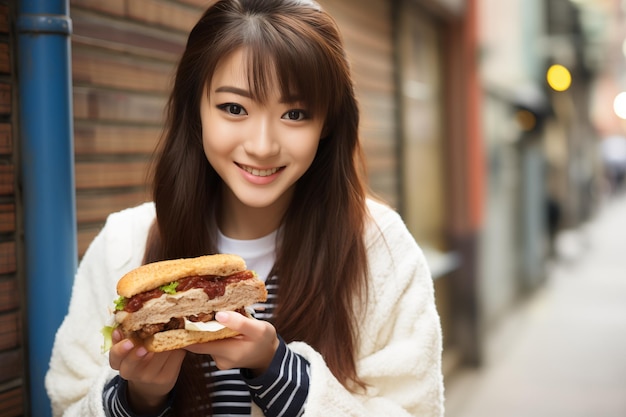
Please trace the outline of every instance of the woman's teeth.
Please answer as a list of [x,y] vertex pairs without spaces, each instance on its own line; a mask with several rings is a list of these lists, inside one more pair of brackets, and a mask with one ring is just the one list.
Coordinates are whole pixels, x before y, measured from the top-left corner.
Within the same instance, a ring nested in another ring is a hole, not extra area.
[[242,169],[247,172],[255,176],[265,177],[268,176],[275,174],[279,169],[280,168],[263,169],[259,170],[259,169],[252,168],[244,166],[241,166]]

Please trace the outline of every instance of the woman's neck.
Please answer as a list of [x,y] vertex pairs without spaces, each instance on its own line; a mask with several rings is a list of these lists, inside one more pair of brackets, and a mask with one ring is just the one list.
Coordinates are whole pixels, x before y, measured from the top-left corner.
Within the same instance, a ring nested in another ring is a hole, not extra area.
[[263,237],[278,229],[289,204],[291,198],[281,198],[272,205],[267,207],[257,208],[244,205],[227,189],[224,196],[222,209],[218,216],[218,224],[221,232],[226,236],[235,239],[248,240]]

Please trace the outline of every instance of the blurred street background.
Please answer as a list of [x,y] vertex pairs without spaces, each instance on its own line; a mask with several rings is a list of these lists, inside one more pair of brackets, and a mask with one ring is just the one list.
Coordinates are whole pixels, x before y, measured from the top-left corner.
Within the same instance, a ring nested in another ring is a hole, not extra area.
[[546,284],[513,308],[499,323],[485,340],[485,358],[482,367],[460,370],[446,381],[446,417],[453,417],[590,417],[594,416],[619,417],[626,415],[626,301],[626,194],[604,203],[595,217],[576,230],[563,231],[557,236],[556,255],[549,263]]
[[[319,0],[320,5],[335,18],[343,35],[361,109],[361,132],[371,191],[397,209],[429,258],[444,335],[443,363],[447,389],[447,417],[572,417],[626,417],[626,183],[626,0]],[[50,407],[43,385],[54,335],[65,314],[76,265],[110,213],[151,199],[146,173],[161,132],[173,72],[189,32],[211,0],[0,0],[0,417],[50,416]]]

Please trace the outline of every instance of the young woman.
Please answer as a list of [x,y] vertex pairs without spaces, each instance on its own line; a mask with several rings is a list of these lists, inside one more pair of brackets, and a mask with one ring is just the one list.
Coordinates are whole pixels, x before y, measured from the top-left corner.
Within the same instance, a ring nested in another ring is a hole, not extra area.
[[[366,196],[358,135],[359,114],[344,50],[334,21],[313,2],[305,0],[224,0],[213,3],[193,29],[179,65],[169,103],[166,129],[154,171],[154,202],[113,214],[86,253],[77,272],[69,312],[57,334],[46,383],[55,415],[80,416],[263,416],[443,416],[441,333],[429,271],[421,252],[396,212]],[[218,313],[217,320],[241,333],[238,337],[162,353],[151,353],[116,334],[109,356],[101,354],[99,329],[108,319],[107,308],[116,297],[115,284],[124,273],[146,262],[223,252],[240,254],[266,283],[270,297],[252,320],[235,313]]]

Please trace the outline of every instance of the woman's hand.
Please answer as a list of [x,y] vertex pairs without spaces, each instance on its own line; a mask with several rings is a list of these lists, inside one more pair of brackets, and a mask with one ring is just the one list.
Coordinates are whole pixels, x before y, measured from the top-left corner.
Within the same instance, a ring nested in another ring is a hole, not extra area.
[[146,414],[160,410],[164,405],[170,392],[176,383],[182,362],[186,353],[183,349],[159,353],[149,352],[142,346],[135,346],[131,340],[122,338],[122,333],[117,329],[113,333],[113,345],[109,354],[109,361],[112,368],[119,371],[121,377],[128,381],[128,391],[127,396],[129,404],[135,413]]
[[260,375],[268,369],[279,345],[276,329],[269,322],[249,318],[235,312],[218,312],[215,317],[217,321],[231,329],[237,331],[240,335],[226,339],[188,346],[185,349],[195,353],[212,355],[218,369],[247,368],[256,376]]

